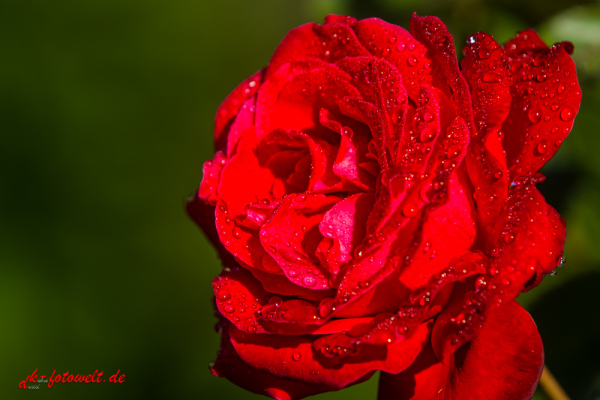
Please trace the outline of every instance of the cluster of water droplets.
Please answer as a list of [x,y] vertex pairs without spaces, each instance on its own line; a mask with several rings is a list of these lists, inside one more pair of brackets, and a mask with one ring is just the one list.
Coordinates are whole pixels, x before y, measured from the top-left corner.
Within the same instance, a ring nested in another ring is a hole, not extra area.
[[238,328],[251,333],[254,333],[262,329],[256,322],[255,314],[260,308],[260,299],[252,296],[248,289],[242,284],[231,278],[227,275],[231,272],[235,273],[239,268],[237,267],[233,269],[226,268],[221,276],[216,277],[213,282],[213,289],[217,307],[225,317],[235,324]]
[[[522,111],[526,116],[526,120],[529,124],[521,136],[524,148],[530,150],[536,158],[540,158],[542,163],[547,161],[556,151],[570,131],[576,111],[570,104],[574,99],[580,98],[581,94],[576,78],[574,68],[564,64],[561,57],[563,43],[553,46],[548,52],[524,52],[511,59],[511,67],[516,80],[513,90],[513,96],[517,99],[522,99]],[[527,168],[528,154],[524,154],[514,162],[517,164],[516,173],[520,173]]]

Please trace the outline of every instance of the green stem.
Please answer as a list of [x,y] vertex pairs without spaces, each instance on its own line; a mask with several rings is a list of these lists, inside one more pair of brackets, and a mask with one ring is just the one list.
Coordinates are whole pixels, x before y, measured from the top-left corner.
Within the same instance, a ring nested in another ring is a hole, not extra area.
[[543,370],[540,380],[540,385],[548,397],[552,400],[571,400],[564,391],[560,385],[554,377],[550,372],[545,364]]

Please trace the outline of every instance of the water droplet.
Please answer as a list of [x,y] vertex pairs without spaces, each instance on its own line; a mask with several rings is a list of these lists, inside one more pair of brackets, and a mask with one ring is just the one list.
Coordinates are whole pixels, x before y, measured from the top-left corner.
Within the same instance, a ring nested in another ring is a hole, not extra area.
[[423,120],[426,122],[431,122],[434,118],[434,116],[432,112],[426,111],[423,115]]
[[501,77],[497,74],[493,73],[485,73],[483,77],[483,81],[489,83],[496,83],[501,81]]
[[408,203],[403,207],[402,212],[403,215],[408,218],[412,217],[416,215],[418,210],[417,209],[413,204]]
[[412,56],[407,59],[407,63],[411,66],[415,66],[418,62],[417,58],[413,56]]
[[515,237],[513,233],[508,233],[504,235],[503,238],[504,241],[506,245],[513,243],[515,239]]
[[311,287],[315,285],[316,284],[316,280],[314,277],[310,276],[305,276],[303,279],[303,284],[306,286]]
[[544,139],[540,141],[537,146],[536,149],[537,154],[542,155],[546,153],[547,151],[547,143],[545,139]]
[[565,106],[567,107],[564,107],[560,114],[561,119],[564,121],[569,121],[574,117],[574,113],[573,109],[569,106]]
[[528,115],[528,117],[531,122],[535,124],[539,123],[541,120],[542,116],[542,112],[541,108],[537,107],[533,107],[529,110]]
[[406,49],[406,45],[405,42],[401,41],[402,42],[399,42],[397,46],[397,50],[401,52],[405,50]]
[[419,135],[419,138],[422,143],[426,143],[432,141],[435,135],[435,130],[429,127],[425,127],[421,132]]
[[558,86],[557,90],[558,94],[560,94],[564,93],[565,89],[565,86],[561,84],[561,85]]
[[277,296],[274,296],[270,298],[268,302],[269,304],[274,305],[277,307],[279,307],[282,303],[283,302],[281,298]]
[[484,276],[480,276],[476,281],[475,287],[477,292],[481,291],[487,284],[487,283]]
[[231,297],[230,292],[226,290],[220,290],[217,294],[217,299],[221,301],[226,301],[230,299]]
[[333,306],[335,301],[331,298],[326,298],[321,301],[319,305],[319,315],[323,318],[324,318],[330,315],[335,308]]
[[223,310],[227,313],[231,313],[235,311],[235,308],[233,306],[229,305],[225,305],[223,308]]
[[483,47],[479,49],[478,53],[480,58],[483,59],[487,59],[490,57],[490,53],[489,49]]
[[566,258],[563,256],[561,255],[557,257],[557,267],[564,267],[562,266],[566,265]]

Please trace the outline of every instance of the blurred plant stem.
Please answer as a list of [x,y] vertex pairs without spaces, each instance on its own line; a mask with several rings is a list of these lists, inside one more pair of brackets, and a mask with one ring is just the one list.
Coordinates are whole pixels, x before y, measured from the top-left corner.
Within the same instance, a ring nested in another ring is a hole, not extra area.
[[540,380],[540,384],[542,388],[548,397],[552,400],[570,400],[570,399],[555,378],[545,364],[543,370]]

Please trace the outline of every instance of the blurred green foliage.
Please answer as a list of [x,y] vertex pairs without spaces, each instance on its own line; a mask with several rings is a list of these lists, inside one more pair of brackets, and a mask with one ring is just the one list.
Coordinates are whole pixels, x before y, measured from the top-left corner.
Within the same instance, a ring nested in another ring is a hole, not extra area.
[[[169,2],[97,0],[59,2],[6,0],[0,2],[0,169],[0,349],[2,398],[95,399],[260,398],[210,375],[206,366],[215,356],[219,338],[213,330],[210,281],[221,269],[212,249],[183,212],[183,198],[199,185],[202,162],[212,156],[212,119],[217,106],[240,81],[265,65],[278,43],[291,28],[312,20],[321,21],[326,13],[347,13],[360,18],[375,16],[406,27],[413,11],[440,16],[449,25],[459,51],[468,35],[483,29],[503,43],[519,30],[536,27],[547,42],[569,40],[574,43],[584,101],[572,133],[557,156],[543,169],[548,178],[540,190],[568,221],[567,267],[521,298],[537,322],[546,346],[546,362],[574,399],[596,399],[600,394],[598,291],[600,284],[600,143],[600,19],[600,5],[590,1],[577,1],[389,0],[292,0],[224,0],[219,2],[175,0]],[[125,384],[60,384],[36,394],[17,389],[17,384],[37,368],[41,374],[70,371],[75,374],[104,370],[106,378],[120,369],[126,376]],[[321,395],[319,399],[375,399],[376,379],[341,392]]]

